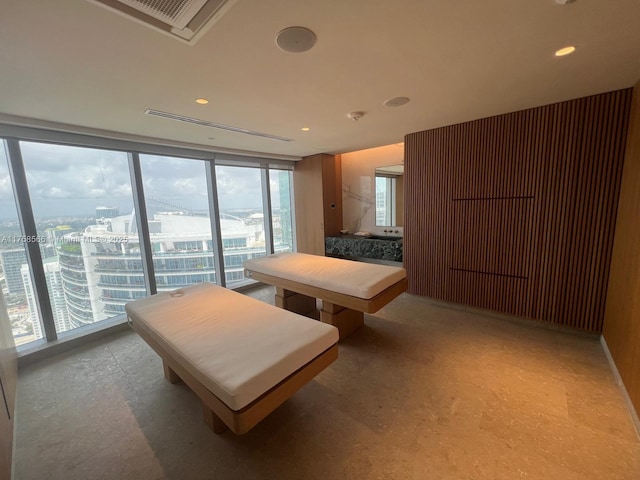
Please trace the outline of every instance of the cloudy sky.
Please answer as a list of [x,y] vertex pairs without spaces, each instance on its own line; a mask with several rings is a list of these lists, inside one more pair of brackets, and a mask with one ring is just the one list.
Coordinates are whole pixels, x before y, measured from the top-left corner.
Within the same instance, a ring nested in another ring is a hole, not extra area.
[[[126,153],[92,149],[26,142],[20,142],[32,204],[36,218],[59,216],[94,216],[96,206],[117,206],[122,215],[132,211],[132,192]],[[142,174],[146,200],[149,208],[168,210],[172,206],[192,210],[208,210],[205,168],[204,161],[141,155]],[[217,167],[216,172],[220,206],[221,210],[237,208],[261,208],[260,174],[258,169],[231,167]],[[0,150],[0,218],[16,218],[11,182],[8,173],[5,148]],[[279,207],[277,173],[270,181],[274,208]]]

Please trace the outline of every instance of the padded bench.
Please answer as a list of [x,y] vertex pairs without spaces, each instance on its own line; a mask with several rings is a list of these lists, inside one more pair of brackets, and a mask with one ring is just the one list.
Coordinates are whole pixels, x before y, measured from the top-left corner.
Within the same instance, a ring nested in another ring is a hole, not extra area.
[[305,314],[316,310],[316,298],[323,300],[320,315],[322,322],[336,326],[339,330],[341,339],[345,338],[358,328],[364,324],[364,313],[374,313],[387,304],[407,289],[406,270],[403,268],[300,253],[280,253],[272,255],[251,259],[244,262],[245,276],[269,284],[276,286],[276,305],[287,310]]
[[202,283],[170,292],[164,292],[128,303],[125,308],[132,327],[162,358],[165,376],[172,383],[182,380],[202,401],[205,421],[218,434],[228,428],[238,435],[247,432],[325,368],[337,359],[338,332],[335,328],[212,284]]

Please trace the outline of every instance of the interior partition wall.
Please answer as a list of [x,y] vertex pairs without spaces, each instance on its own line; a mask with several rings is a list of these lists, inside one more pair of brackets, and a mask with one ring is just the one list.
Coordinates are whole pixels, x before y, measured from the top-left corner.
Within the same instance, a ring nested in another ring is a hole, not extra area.
[[619,205],[611,264],[611,271],[608,288],[603,333],[603,337],[615,363],[630,399],[634,406],[637,417],[640,416],[640,194],[640,81],[634,87],[632,110],[622,180]]
[[252,283],[243,277],[242,263],[245,259],[273,252],[293,250],[291,199],[292,165],[290,161],[144,144],[20,127],[0,125],[0,236],[1,284],[7,299],[14,338],[21,353],[41,348],[59,339],[72,338],[125,321],[124,306],[136,298],[201,282],[211,282],[232,288]]
[[631,100],[631,88],[408,135],[405,139],[405,264],[411,293],[597,333],[602,332],[606,293]]

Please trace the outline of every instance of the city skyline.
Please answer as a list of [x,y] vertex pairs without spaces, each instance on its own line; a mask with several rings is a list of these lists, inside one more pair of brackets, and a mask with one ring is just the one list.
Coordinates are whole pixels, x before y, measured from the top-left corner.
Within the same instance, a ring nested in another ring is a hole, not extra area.
[[[42,238],[41,249],[51,247],[51,254],[43,255],[46,282],[57,332],[61,333],[125,313],[124,306],[127,302],[147,295],[137,234],[129,232],[130,215],[121,215],[116,217],[100,219],[82,228],[50,228]],[[171,290],[203,281],[216,282],[217,276],[213,262],[214,254],[209,221],[204,217],[165,213],[153,215],[150,221],[157,222],[158,233],[152,234],[153,261],[158,291]],[[12,321],[15,341],[18,345],[42,338],[43,334],[24,249],[14,248],[1,255],[3,290],[15,300],[18,296],[22,301],[13,306]],[[247,259],[265,255],[266,251],[263,222],[251,223],[246,219],[221,219],[225,274],[227,286],[244,282],[243,263]],[[293,249],[291,233],[283,229],[289,228],[279,215],[274,215],[274,235],[276,239],[275,251],[289,251]],[[23,293],[11,293],[9,271],[10,264],[19,276],[14,282],[25,288]]]

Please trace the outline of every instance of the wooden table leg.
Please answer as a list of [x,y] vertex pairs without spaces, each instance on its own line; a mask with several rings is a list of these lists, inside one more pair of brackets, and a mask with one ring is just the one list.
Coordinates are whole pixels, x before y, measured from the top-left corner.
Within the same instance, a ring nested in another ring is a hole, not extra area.
[[203,415],[205,423],[217,434],[220,434],[227,430],[227,426],[208,406],[203,403],[202,405],[203,409]]
[[307,315],[316,311],[316,298],[311,297],[288,290],[280,287],[276,287],[275,304],[277,307],[303,315]]
[[364,325],[364,316],[363,312],[358,311],[346,308],[323,300],[322,304],[322,308],[320,312],[320,318],[322,322],[338,327],[340,340],[342,340],[359,328]]
[[171,367],[167,364],[165,360],[163,358],[163,365],[164,375],[165,377],[169,382],[173,384],[177,383],[181,380],[180,378]]

